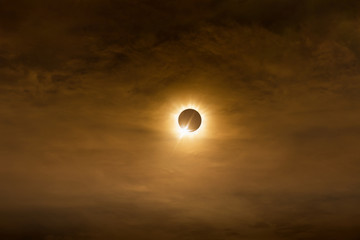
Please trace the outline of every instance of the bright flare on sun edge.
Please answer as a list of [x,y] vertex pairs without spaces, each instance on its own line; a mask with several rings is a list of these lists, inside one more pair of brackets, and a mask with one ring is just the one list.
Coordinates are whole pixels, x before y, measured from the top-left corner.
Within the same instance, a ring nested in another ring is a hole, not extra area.
[[[175,133],[180,139],[186,137],[191,137],[189,138],[195,137],[201,135],[203,135],[206,129],[206,122],[207,122],[205,109],[203,108],[199,105],[191,104],[187,104],[189,105],[180,105],[182,106],[176,108],[172,115],[173,119],[173,125],[174,123],[173,129],[175,129]],[[187,109],[194,109],[200,113],[202,120],[201,126],[197,130],[192,132],[185,128],[181,128],[178,122],[178,118],[181,112]]]

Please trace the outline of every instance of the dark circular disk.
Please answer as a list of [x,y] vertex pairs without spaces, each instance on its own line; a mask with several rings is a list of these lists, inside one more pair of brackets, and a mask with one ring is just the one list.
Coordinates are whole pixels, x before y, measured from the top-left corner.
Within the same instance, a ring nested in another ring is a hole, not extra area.
[[200,127],[202,120],[201,115],[196,110],[192,109],[187,109],[183,111],[182,111],[179,116],[178,118],[178,122],[181,128],[187,129],[187,130],[191,132],[195,131]]

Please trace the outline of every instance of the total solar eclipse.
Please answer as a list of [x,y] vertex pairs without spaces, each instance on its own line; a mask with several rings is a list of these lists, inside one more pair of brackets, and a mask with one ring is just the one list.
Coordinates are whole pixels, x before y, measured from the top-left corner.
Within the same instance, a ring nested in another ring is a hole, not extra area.
[[179,116],[178,119],[179,126],[183,129],[189,132],[193,132],[197,130],[201,126],[202,120],[201,116],[199,112],[193,109],[187,109],[183,111],[182,111]]

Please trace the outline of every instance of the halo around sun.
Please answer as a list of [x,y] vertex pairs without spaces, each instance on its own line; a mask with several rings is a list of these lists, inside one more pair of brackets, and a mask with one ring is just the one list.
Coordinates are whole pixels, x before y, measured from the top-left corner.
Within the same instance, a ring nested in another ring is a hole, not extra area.
[[193,137],[203,135],[206,127],[206,112],[200,107],[193,104],[189,104],[184,106],[179,107],[174,111],[173,116],[173,127],[176,133],[179,138],[188,137]]

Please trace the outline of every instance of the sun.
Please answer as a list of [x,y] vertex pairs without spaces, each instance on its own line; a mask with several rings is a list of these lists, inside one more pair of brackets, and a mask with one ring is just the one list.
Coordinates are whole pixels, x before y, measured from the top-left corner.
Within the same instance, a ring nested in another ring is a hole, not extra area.
[[[206,115],[206,111],[200,105],[192,104],[188,104],[186,105],[182,105],[176,108],[176,110],[172,113],[172,117],[173,121],[172,126],[174,133],[180,138],[190,138],[199,137],[205,133],[207,120]],[[185,121],[188,124],[184,124]],[[181,114],[181,118],[179,118]]]

